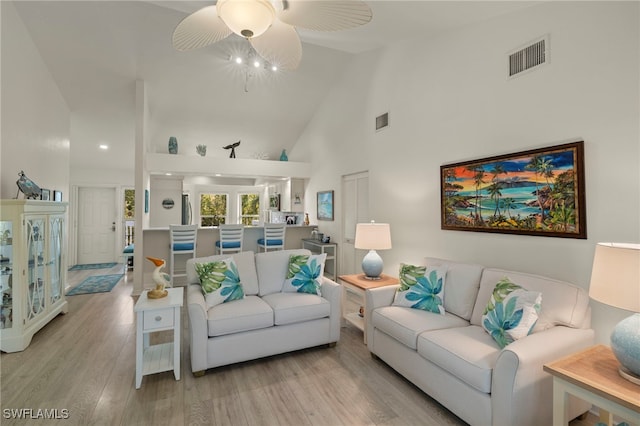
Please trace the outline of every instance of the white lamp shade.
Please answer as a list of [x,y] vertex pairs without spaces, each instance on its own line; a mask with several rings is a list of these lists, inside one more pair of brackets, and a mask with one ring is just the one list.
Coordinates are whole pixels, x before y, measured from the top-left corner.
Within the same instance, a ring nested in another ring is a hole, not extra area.
[[231,30],[235,33],[246,38],[257,37],[264,33],[271,25],[275,18],[275,9],[269,0],[218,0],[217,5],[217,11],[218,15]]
[[597,243],[594,258],[589,291],[589,295],[592,299],[605,304],[634,312],[640,312],[640,244]]
[[369,223],[359,223],[356,225],[355,246],[356,249],[378,250],[391,249],[392,247],[390,233],[390,225],[387,223],[378,223],[373,222]]

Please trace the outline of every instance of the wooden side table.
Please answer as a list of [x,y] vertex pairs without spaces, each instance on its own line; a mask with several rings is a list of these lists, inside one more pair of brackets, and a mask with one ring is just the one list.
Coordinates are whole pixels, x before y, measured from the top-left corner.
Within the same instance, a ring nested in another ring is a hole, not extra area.
[[[180,381],[180,329],[181,308],[183,304],[184,287],[168,288],[168,295],[160,299],[149,299],[145,290],[136,303],[134,309],[137,314],[136,347],[136,389],[140,388],[143,376],[156,373],[173,370],[175,379]],[[174,337],[173,342],[154,345],[149,346],[149,335],[154,332],[166,331],[172,329]]]
[[567,413],[567,402],[569,393],[596,406],[600,409],[600,421],[609,426],[613,425],[613,415],[619,416],[635,424],[640,424],[640,387],[621,377],[618,373],[618,362],[610,348],[603,345],[598,345],[543,366],[544,370],[553,376],[553,426],[563,426],[568,424]]
[[[349,323],[363,331],[364,335],[364,343],[367,344],[366,325],[365,320],[367,311],[365,291],[369,289],[399,284],[399,280],[383,273],[380,280],[370,280],[365,278],[364,274],[352,274],[350,275],[342,275],[338,277],[340,282],[343,286],[342,299],[342,317]],[[354,294],[360,301],[363,311],[362,317],[359,312],[347,312],[347,293]]]

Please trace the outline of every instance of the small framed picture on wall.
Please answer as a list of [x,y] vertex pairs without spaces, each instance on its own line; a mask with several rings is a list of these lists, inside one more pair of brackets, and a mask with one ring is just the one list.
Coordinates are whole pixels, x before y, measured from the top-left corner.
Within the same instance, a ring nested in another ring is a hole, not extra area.
[[328,191],[321,191],[317,192],[317,219],[319,220],[334,221],[334,193],[333,189]]

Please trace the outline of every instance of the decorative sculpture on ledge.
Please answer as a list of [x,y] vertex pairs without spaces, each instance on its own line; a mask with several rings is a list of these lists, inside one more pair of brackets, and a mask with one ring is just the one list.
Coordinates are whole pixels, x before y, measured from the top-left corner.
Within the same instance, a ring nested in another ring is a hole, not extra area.
[[231,149],[230,157],[228,158],[236,158],[235,152],[235,148],[239,146],[241,142],[241,140],[240,140],[237,142],[223,147],[223,149]]
[[165,287],[170,285],[170,276],[167,274],[161,271],[164,267],[166,263],[164,259],[160,259],[151,257],[145,257],[149,260],[154,263],[156,267],[152,275],[152,279],[156,285],[155,289],[148,291],[147,296],[151,299],[156,299],[165,297],[169,294]]

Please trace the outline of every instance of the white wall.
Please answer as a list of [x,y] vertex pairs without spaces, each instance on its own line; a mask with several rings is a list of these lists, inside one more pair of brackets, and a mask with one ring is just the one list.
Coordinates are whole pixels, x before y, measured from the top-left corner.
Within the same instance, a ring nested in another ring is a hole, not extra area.
[[69,188],[70,130],[70,116],[68,107],[17,12],[11,2],[0,2],[2,12],[1,43],[2,70],[1,81],[1,111],[2,119],[0,149],[1,165],[0,198],[16,198],[17,188],[15,183],[21,170],[41,187],[63,191],[63,201],[68,201]]
[[[291,153],[291,157],[309,155],[314,169],[307,194],[326,189],[336,189],[336,200],[340,200],[340,175],[370,170],[370,219],[391,223],[393,250],[382,252],[386,273],[397,275],[399,262],[420,262],[424,256],[437,256],[542,274],[588,287],[595,242],[601,241],[640,242],[639,107],[639,6],[637,2],[549,2],[427,40],[413,40],[387,49],[361,55],[354,60],[340,83],[331,91]],[[574,139],[585,140],[586,191],[588,240],[447,231],[440,230],[439,165],[552,145]],[[550,63],[536,71],[508,81],[506,77],[506,53],[544,34],[550,34]],[[629,313],[593,302],[593,324],[599,342],[607,342],[612,326]],[[320,223],[320,231],[336,236],[340,234],[341,206],[336,205],[336,221]],[[391,126],[385,131],[374,133],[374,116],[389,110]],[[313,197],[307,197],[305,211],[316,212]]]

